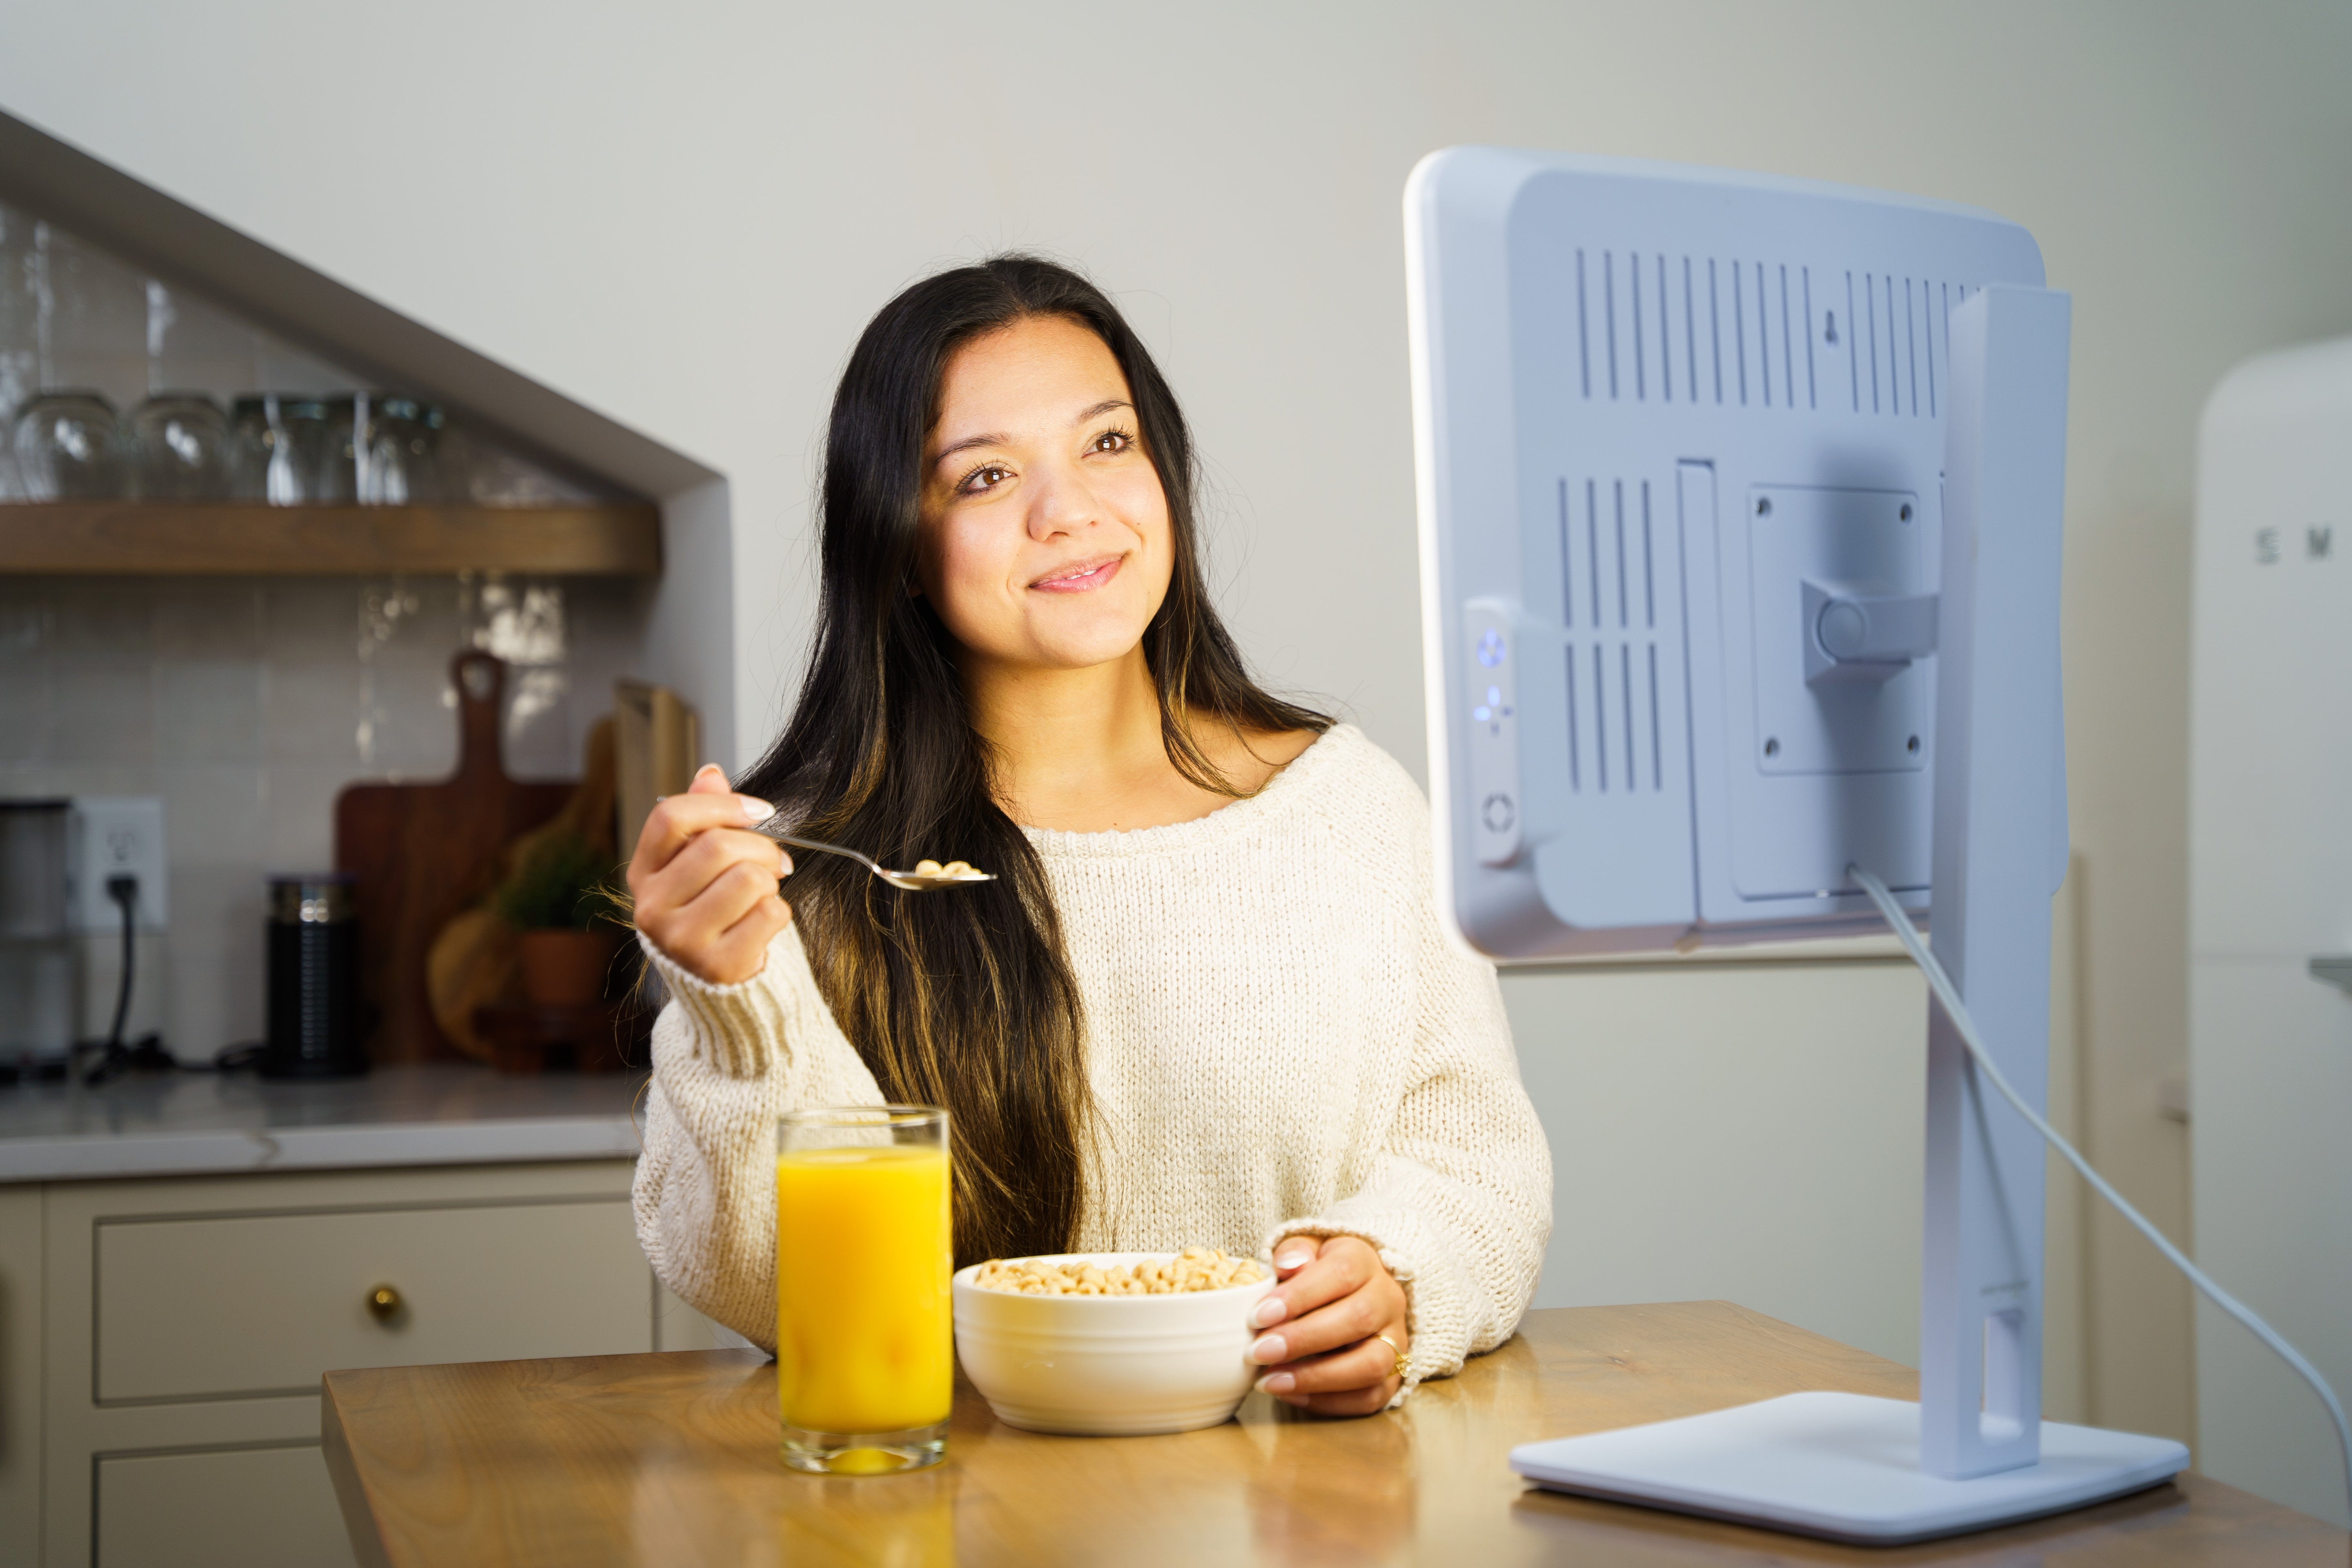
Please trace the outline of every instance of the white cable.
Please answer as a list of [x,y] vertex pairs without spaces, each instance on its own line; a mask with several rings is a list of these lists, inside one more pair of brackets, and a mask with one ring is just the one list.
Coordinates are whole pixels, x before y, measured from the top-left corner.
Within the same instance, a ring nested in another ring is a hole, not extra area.
[[1921,941],[1912,921],[1878,877],[1854,865],[1847,873],[1864,889],[1931,986],[1979,1070],[2015,1110],[2206,1297],[2246,1328],[2306,1381],[2324,1404],[2335,1427],[2345,1468],[2347,1500],[2352,1500],[2352,1426],[2331,1385],[2305,1358],[2251,1310],[2208,1277],[2128,1203],[2015,1090],[1990,1058],[1966,1007],[1942,966]]

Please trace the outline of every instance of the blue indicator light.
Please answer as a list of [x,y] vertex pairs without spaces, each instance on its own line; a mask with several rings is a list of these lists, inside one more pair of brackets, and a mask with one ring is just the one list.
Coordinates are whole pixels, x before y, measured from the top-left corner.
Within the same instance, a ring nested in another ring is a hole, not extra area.
[[1477,645],[1476,657],[1482,665],[1490,668],[1499,666],[1506,656],[1505,643],[1497,631],[1490,629],[1484,633]]
[[1484,695],[1485,700],[1470,710],[1470,715],[1476,723],[1491,726],[1491,733],[1499,738],[1501,720],[1513,716],[1514,709],[1505,704],[1499,686],[1488,686]]

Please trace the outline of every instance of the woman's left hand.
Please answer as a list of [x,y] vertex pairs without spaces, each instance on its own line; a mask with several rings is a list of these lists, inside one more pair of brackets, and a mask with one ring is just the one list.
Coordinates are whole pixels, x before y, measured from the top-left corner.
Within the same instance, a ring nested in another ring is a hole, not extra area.
[[[1286,1237],[1274,1251],[1277,1287],[1256,1308],[1252,1325],[1265,1331],[1250,1348],[1251,1358],[1267,1368],[1256,1386],[1296,1407],[1328,1415],[1365,1415],[1384,1408],[1401,1386],[1394,1371],[1398,1357],[1409,1350],[1405,1292],[1371,1247],[1358,1237]],[[1375,1337],[1386,1333],[1395,1349]]]

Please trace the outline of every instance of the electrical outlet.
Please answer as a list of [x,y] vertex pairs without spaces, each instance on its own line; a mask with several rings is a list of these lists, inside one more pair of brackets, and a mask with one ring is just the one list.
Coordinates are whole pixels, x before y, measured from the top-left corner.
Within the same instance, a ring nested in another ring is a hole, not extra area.
[[139,881],[136,924],[146,931],[163,931],[168,921],[167,865],[162,802],[154,796],[76,796],[70,819],[68,860],[72,920],[77,930],[88,932],[119,931],[122,915],[108,891],[109,879],[128,874]]

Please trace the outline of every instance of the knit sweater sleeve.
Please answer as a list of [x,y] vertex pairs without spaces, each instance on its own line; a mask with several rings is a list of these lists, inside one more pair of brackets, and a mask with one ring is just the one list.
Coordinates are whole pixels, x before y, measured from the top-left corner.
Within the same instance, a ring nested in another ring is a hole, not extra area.
[[1400,768],[1395,781],[1411,799],[1402,843],[1412,866],[1412,984],[1416,990],[1413,1045],[1394,1115],[1359,1188],[1312,1216],[1286,1223],[1271,1233],[1269,1246],[1287,1235],[1354,1236],[1370,1244],[1407,1292],[1412,1371],[1399,1402],[1424,1377],[1454,1375],[1468,1356],[1497,1348],[1513,1334],[1532,1297],[1551,1227],[1551,1173],[1548,1141],[1521,1082],[1494,966],[1451,942],[1438,922],[1426,805]]
[[776,1332],[774,1129],[784,1111],[818,1106],[877,1104],[883,1098],[869,1070],[837,1026],[814,981],[795,924],[772,940],[759,974],[732,985],[715,985],[693,975],[640,934],[640,944],[669,991],[669,999],[655,1023],[644,1143],[633,1186],[633,1210],[640,1243],[662,1282],[694,1309],[772,1352]]

